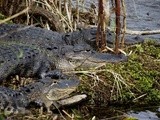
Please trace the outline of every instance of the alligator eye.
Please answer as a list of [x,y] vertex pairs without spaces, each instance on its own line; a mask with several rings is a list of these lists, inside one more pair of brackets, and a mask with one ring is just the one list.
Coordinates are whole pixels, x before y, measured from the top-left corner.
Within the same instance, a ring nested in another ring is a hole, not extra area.
[[53,49],[58,49],[58,47],[54,46]]
[[90,52],[92,50],[88,49],[87,48],[86,52]]
[[69,63],[75,63],[75,62],[72,58],[71,60],[70,58]]
[[1,59],[0,64],[5,62],[2,60]]
[[9,112],[12,112],[13,109],[12,106],[7,106],[7,108],[5,110]]
[[52,48],[48,47],[47,46],[47,50],[52,50]]
[[69,34],[65,34],[65,37],[69,37],[72,36],[68,33]]
[[59,83],[57,81],[53,81],[54,85],[55,84]]
[[111,32],[107,32],[109,33],[107,34],[111,36],[113,34]]

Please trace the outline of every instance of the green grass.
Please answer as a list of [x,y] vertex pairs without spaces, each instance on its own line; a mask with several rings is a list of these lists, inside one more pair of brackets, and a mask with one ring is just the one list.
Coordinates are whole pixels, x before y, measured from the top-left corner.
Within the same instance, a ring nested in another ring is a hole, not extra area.
[[[129,60],[126,62],[119,63],[115,64],[108,64],[104,67],[100,69],[104,71],[102,72],[98,72],[98,70],[95,70],[97,77],[100,77],[97,79],[92,76],[84,75],[84,74],[81,76],[83,80],[81,87],[81,89],[85,91],[91,95],[92,99],[96,99],[95,96],[98,98],[102,98],[102,104],[105,100],[107,101],[109,100],[118,103],[116,102],[123,103],[130,103],[134,101],[134,102],[139,103],[141,104],[143,99],[143,104],[149,104],[147,103],[153,104],[157,103],[158,105],[160,102],[160,62],[159,60],[160,48],[155,46],[154,43],[148,42],[146,42],[146,43],[138,45],[133,46],[128,48],[127,49],[128,52],[132,50],[132,54],[129,56]],[[113,92],[107,92],[109,98],[106,99],[105,95],[106,91],[110,91],[109,90]],[[97,96],[97,92],[98,92],[102,93]],[[113,89],[114,84],[115,88]],[[118,77],[120,78],[115,78]]]

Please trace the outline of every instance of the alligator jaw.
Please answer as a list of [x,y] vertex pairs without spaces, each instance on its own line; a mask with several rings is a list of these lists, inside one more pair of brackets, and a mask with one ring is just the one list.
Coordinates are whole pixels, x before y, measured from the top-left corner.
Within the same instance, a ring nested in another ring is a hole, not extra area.
[[49,100],[53,100],[54,101],[65,98],[67,96],[72,93],[72,92],[76,90],[76,87],[69,87],[71,88],[61,89],[57,89],[57,88],[55,89],[51,89],[46,96]]
[[94,54],[92,55],[87,59],[92,62],[97,62],[97,63],[101,62],[99,63],[106,62],[104,63],[108,62],[115,63],[116,62],[127,61],[127,56],[126,56],[123,54],[118,54],[106,53],[102,53],[94,52],[96,53],[92,53]]
[[52,110],[54,110],[63,106],[64,107],[65,107],[77,104],[86,100],[87,99],[87,95],[85,94],[77,94],[79,95],[75,95],[64,98],[57,101],[53,103],[52,108]]
[[86,99],[87,97],[87,95],[85,94],[81,94],[79,95],[73,95],[75,96],[68,97],[64,99],[58,100],[57,102],[62,106],[64,106],[74,104],[82,101]]

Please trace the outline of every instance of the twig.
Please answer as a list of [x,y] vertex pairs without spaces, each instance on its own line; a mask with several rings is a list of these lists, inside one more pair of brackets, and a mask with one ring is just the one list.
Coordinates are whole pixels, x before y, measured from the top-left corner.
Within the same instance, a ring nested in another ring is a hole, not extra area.
[[99,51],[101,51],[105,49],[106,43],[106,36],[105,27],[106,29],[105,22],[105,12],[104,8],[105,2],[104,0],[99,0],[98,13],[98,24],[97,31],[96,40],[96,44],[98,48]]
[[71,17],[71,10],[69,9],[72,9],[68,7],[68,4],[70,3],[66,2],[65,5],[65,10],[67,15],[69,26],[70,24],[71,29],[69,30],[73,31],[73,29]]
[[125,0],[121,0],[122,5],[123,17],[123,21],[122,32],[121,45],[121,49],[123,49],[124,45],[124,41],[126,30],[126,11]]
[[121,29],[120,16],[121,15],[120,10],[121,10],[120,5],[120,0],[115,0],[115,4],[116,10],[115,9],[116,21],[116,31],[115,44],[115,53],[118,54],[119,52],[118,50],[119,48],[120,36],[121,32],[120,34]]
[[160,34],[160,30],[156,30],[144,31],[140,31],[136,30],[138,31],[134,30],[136,31],[127,29],[126,32],[128,34],[142,35],[146,35],[155,34]]
[[75,117],[70,115],[64,110],[61,111],[69,117],[69,118],[73,119]]
[[26,8],[20,12],[7,18],[3,20],[0,20],[0,24],[4,23],[8,21],[21,15],[25,13],[29,10],[29,7]]
[[[144,30],[146,31],[142,30],[134,30],[126,29],[126,34],[135,35],[149,35],[156,34],[160,34],[160,30]],[[108,29],[112,32],[114,32],[110,27],[106,28]],[[91,25],[88,27],[95,27],[97,26]]]
[[147,95],[147,93],[144,94],[134,99],[133,101],[135,101]]
[[61,112],[58,107],[56,103],[53,102],[54,107],[56,108],[64,120],[66,120],[66,119]]
[[123,117],[126,117],[126,115],[121,115],[112,117],[108,118],[105,118],[105,120],[110,120],[119,119]]
[[79,23],[79,3],[80,5],[79,0],[77,0],[76,3],[76,13],[77,23]]
[[56,14],[59,15],[63,22],[66,23],[66,24],[71,31],[73,29],[72,26],[71,27],[67,20],[65,16],[57,9],[59,8],[55,8],[57,7],[53,4],[52,10],[55,11]]

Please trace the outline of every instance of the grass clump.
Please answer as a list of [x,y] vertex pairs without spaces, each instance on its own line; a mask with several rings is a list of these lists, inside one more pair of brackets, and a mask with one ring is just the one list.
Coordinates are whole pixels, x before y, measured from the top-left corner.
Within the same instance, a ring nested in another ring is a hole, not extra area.
[[[150,42],[146,42],[146,43],[129,47],[126,51],[131,51],[132,49],[132,53],[129,57],[129,61],[115,64],[108,64],[104,67],[99,70],[94,70],[97,71],[94,75],[94,77],[90,74],[84,77],[84,75],[80,77],[82,77],[84,81],[82,84],[83,91],[85,87],[86,92],[91,91],[89,92],[91,96],[91,97],[94,101],[96,105],[96,101],[99,101],[102,105],[105,100],[106,105],[113,102],[120,103],[124,104],[133,102],[137,104],[159,104],[160,102],[160,86],[159,82],[160,78],[160,65],[159,58],[160,48],[155,46],[155,44]],[[99,99],[102,98],[101,100]]]

